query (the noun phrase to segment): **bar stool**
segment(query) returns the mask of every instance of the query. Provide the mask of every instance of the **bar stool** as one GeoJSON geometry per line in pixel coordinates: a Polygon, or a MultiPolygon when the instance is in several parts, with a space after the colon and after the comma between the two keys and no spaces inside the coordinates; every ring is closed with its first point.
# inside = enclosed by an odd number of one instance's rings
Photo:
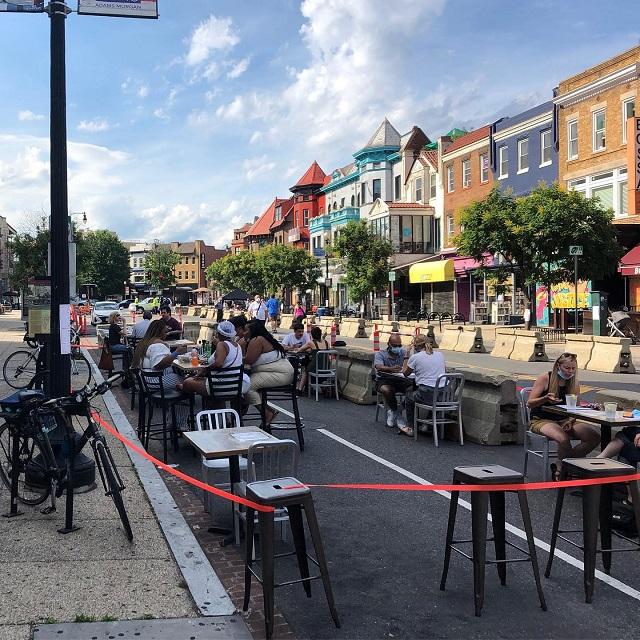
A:
{"type": "Polygon", "coordinates": [[[246,497],[254,502],[277,509],[287,508],[296,552],[274,555],[274,512],[258,512],[261,552],[261,576],[252,567],[253,560],[254,528],[254,509],[247,507],[246,524],[245,583],[243,611],[248,611],[252,574],[262,584],[263,592],[266,639],[272,638],[274,620],[274,588],[302,582],[307,597],[311,597],[311,588],[310,581],[321,578],[331,615],[336,627],[340,629],[340,623],[334,600],[318,523],[316,516],[310,488],[301,486],[300,480],[289,477],[253,482],[246,485],[246,497]],[[281,583],[274,583],[274,558],[292,555],[296,555],[301,578],[281,583]],[[302,509],[306,515],[308,528],[313,542],[317,560],[307,554],[302,509]],[[310,576],[308,560],[312,561],[320,569],[320,575],[310,576]]]}
{"type": "MultiPolygon", "coordinates": [[[[611,510],[611,484],[595,484],[582,487],[583,530],[567,530],[559,529],[565,490],[564,486],[558,489],[550,547],[549,557],[544,576],[549,578],[558,537],[582,550],[584,559],[584,585],[586,602],[591,604],[595,583],[596,553],[601,553],[605,573],[610,574],[612,553],[639,550],[627,548],[612,549],[611,510]],[[560,534],[583,532],[583,546],[560,534]],[[601,548],[597,549],[598,523],[600,528],[601,548]]],[[[635,467],[615,460],[603,458],[565,458],[562,462],[561,481],[571,478],[582,479],[592,479],[631,475],[636,473],[635,467]]],[[[640,492],[637,481],[629,481],[629,487],[632,498],[636,524],[640,526],[640,492]]],[[[615,531],[617,536],[638,547],[638,543],[615,531]]]]}
{"type": "MultiPolygon", "coordinates": [[[[459,492],[452,492],[448,521],[443,570],[441,580],[440,589],[444,591],[446,582],[452,549],[473,562],[475,615],[480,617],[484,599],[485,564],[496,564],[499,577],[502,585],[506,585],[506,563],[530,561],[532,566],[541,608],[547,610],[541,583],[527,498],[524,490],[516,491],[518,498],[528,545],[527,551],[505,539],[505,491],[471,491],[472,519],[472,540],[453,540],[459,492]],[[496,560],[486,560],[486,541],[494,541],[496,560]],[[525,557],[506,559],[506,545],[519,550],[525,557]],[[487,539],[487,518],[489,501],[491,505],[493,538],[487,539]],[[472,542],[473,548],[471,556],[453,545],[472,542]]],[[[499,465],[486,465],[484,466],[463,466],[454,468],[453,484],[479,484],[488,486],[502,484],[524,484],[524,476],[520,473],[499,465]]]]}

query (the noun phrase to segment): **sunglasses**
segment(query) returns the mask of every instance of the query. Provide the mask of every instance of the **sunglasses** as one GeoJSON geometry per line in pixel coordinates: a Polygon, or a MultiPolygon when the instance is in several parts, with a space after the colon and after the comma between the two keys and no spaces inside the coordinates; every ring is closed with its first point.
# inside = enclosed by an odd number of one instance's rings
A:
{"type": "Polygon", "coordinates": [[[560,358],[572,358],[576,359],[577,358],[577,354],[568,352],[564,352],[566,353],[561,354],[560,358]]]}

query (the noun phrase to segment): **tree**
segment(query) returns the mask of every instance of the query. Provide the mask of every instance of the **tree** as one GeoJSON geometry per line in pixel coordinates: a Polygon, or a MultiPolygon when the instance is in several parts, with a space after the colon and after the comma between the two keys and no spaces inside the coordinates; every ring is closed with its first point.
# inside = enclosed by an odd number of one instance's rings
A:
{"type": "Polygon", "coordinates": [[[9,246],[15,260],[10,278],[12,287],[19,291],[25,289],[30,278],[38,276],[46,276],[48,256],[49,231],[45,226],[45,219],[43,219],[43,225],[36,227],[36,232],[26,231],[18,233],[10,237],[9,246]]]}
{"type": "Polygon", "coordinates": [[[257,253],[256,266],[267,289],[273,292],[286,289],[290,290],[297,289],[303,291],[315,287],[321,272],[317,260],[303,249],[295,248],[280,244],[266,247],[257,253]]]}
{"type": "Polygon", "coordinates": [[[463,209],[460,218],[462,232],[453,240],[460,254],[471,256],[481,263],[487,254],[499,257],[501,264],[495,268],[481,267],[478,272],[504,281],[509,273],[515,273],[519,285],[532,285],[539,281],[549,285],[573,279],[574,257],[569,255],[569,245],[583,245],[584,255],[579,258],[578,268],[581,279],[599,279],[614,271],[622,253],[612,225],[613,210],[604,208],[598,198],[585,198],[580,192],[562,190],[557,183],[550,186],[541,184],[524,197],[516,198],[509,192],[503,193],[496,187],[482,200],[473,203],[463,209]]]}
{"type": "Polygon", "coordinates": [[[124,284],[129,278],[129,252],[114,232],[107,230],[96,230],[76,234],[77,250],[77,275],[79,284],[86,283],[96,284],[98,290],[102,296],[120,294],[124,288],[124,284]]]}
{"type": "Polygon", "coordinates": [[[238,288],[250,294],[257,292],[264,292],[266,287],[262,274],[257,265],[257,254],[250,251],[243,251],[237,254],[229,254],[209,265],[206,270],[207,279],[224,291],[229,291],[238,288]]]}
{"type": "Polygon", "coordinates": [[[157,246],[148,252],[145,258],[144,265],[148,281],[152,287],[160,291],[175,284],[175,275],[174,270],[181,259],[180,255],[171,249],[166,247],[157,246]]]}
{"type": "Polygon", "coordinates": [[[341,229],[335,242],[332,247],[341,259],[346,260],[346,275],[345,280],[351,294],[354,298],[364,302],[371,291],[383,289],[388,286],[389,258],[394,252],[390,242],[379,237],[370,229],[366,221],[351,221],[341,229]]]}

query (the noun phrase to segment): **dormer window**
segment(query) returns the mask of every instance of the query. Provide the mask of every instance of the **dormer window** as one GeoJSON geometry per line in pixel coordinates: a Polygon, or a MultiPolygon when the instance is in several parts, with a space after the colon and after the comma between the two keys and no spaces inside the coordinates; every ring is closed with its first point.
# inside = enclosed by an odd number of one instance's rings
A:
{"type": "Polygon", "coordinates": [[[281,206],[277,206],[275,209],[275,219],[276,221],[280,221],[282,217],[282,210],[281,206]]]}

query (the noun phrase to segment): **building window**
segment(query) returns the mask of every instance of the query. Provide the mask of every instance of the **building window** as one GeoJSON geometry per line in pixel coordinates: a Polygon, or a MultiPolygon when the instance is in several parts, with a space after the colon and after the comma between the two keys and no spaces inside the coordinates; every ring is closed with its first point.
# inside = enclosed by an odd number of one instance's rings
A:
{"type": "Polygon", "coordinates": [[[401,198],[401,177],[402,176],[398,175],[394,177],[394,200],[398,202],[401,198]]]}
{"type": "Polygon", "coordinates": [[[508,147],[502,146],[499,150],[499,174],[498,178],[503,179],[508,177],[508,147]]]}
{"type": "Polygon", "coordinates": [[[421,178],[417,178],[415,182],[415,198],[416,202],[422,202],[423,198],[423,179],[421,178]]]}
{"type": "Polygon", "coordinates": [[[614,202],[613,197],[613,185],[609,185],[605,186],[599,187],[591,189],[591,197],[597,197],[600,201],[601,205],[606,209],[613,209],[614,202]]]}
{"type": "Polygon", "coordinates": [[[343,197],[340,202],[340,209],[343,209],[345,205],[345,198],[343,197]]]}
{"type": "Polygon", "coordinates": [[[357,201],[357,206],[360,207],[361,201],[361,197],[360,193],[358,193],[356,203],[357,201]]]}
{"type": "Polygon", "coordinates": [[[623,101],[622,106],[622,142],[625,143],[627,142],[627,122],[628,118],[635,116],[635,98],[631,98],[623,101]]]}
{"type": "Polygon", "coordinates": [[[551,137],[551,129],[540,132],[540,138],[541,160],[540,166],[545,166],[551,164],[552,160],[551,153],[552,138],[551,137]]]}
{"type": "Polygon", "coordinates": [[[354,207],[355,201],[355,196],[353,195],[351,195],[350,202],[350,206],[353,207],[354,207]]]}
{"type": "Polygon", "coordinates": [[[303,209],[303,225],[304,227],[308,227],[309,223],[309,210],[307,209],[303,209]]]}
{"type": "Polygon", "coordinates": [[[436,198],[437,192],[437,174],[433,173],[434,174],[430,174],[430,197],[431,199],[436,198]]]}
{"type": "Polygon", "coordinates": [[[275,220],[277,221],[281,220],[282,213],[281,206],[277,206],[275,209],[275,220]]]}
{"type": "Polygon", "coordinates": [[[337,202],[334,202],[333,205],[333,210],[336,211],[338,207],[337,204],[337,202]]]}
{"type": "Polygon", "coordinates": [[[593,152],[604,150],[606,147],[605,133],[606,125],[606,111],[604,110],[597,111],[593,113],[593,152]]]}
{"type": "Polygon", "coordinates": [[[182,278],[182,272],[178,272],[177,277],[178,280],[181,280],[182,278]]]}
{"type": "Polygon", "coordinates": [[[372,168],[375,169],[379,169],[381,167],[381,163],[379,162],[373,162],[372,164],[372,168]]]}
{"type": "Polygon", "coordinates": [[[627,181],[619,182],[619,215],[625,216],[628,215],[628,191],[627,189],[628,185],[627,181]]]}
{"type": "Polygon", "coordinates": [[[196,272],[195,271],[191,271],[191,276],[192,280],[195,280],[196,276],[196,272]]]}
{"type": "Polygon", "coordinates": [[[196,262],[196,256],[194,256],[196,255],[192,256],[192,264],[195,264],[196,262]]]}
{"type": "Polygon", "coordinates": [[[373,198],[374,202],[377,199],[381,198],[381,179],[374,179],[373,182],[373,198]]]}
{"type": "Polygon", "coordinates": [[[578,120],[572,120],[567,123],[568,152],[568,159],[574,159],[578,157],[578,120]]]}
{"type": "Polygon", "coordinates": [[[526,138],[518,141],[518,173],[522,173],[528,171],[529,166],[528,157],[528,138],[526,138]]]}
{"type": "Polygon", "coordinates": [[[454,220],[453,216],[448,216],[447,219],[447,231],[449,236],[453,235],[455,230],[454,225],[454,220]]]}
{"type": "Polygon", "coordinates": [[[447,172],[447,191],[450,193],[454,191],[454,170],[453,165],[449,165],[446,170],[447,172]]]}
{"type": "Polygon", "coordinates": [[[303,197],[303,201],[309,201],[310,197],[309,195],[304,195],[303,197]]]}
{"type": "Polygon", "coordinates": [[[364,183],[361,183],[361,202],[363,205],[367,202],[366,193],[366,182],[362,182],[364,183]]]}
{"type": "Polygon", "coordinates": [[[486,154],[481,154],[479,158],[480,162],[480,179],[481,183],[486,183],[489,179],[489,167],[488,154],[484,153],[486,154]]]}
{"type": "Polygon", "coordinates": [[[470,159],[465,159],[467,160],[463,160],[462,164],[463,184],[463,188],[468,188],[471,184],[471,163],[470,159]]]}

